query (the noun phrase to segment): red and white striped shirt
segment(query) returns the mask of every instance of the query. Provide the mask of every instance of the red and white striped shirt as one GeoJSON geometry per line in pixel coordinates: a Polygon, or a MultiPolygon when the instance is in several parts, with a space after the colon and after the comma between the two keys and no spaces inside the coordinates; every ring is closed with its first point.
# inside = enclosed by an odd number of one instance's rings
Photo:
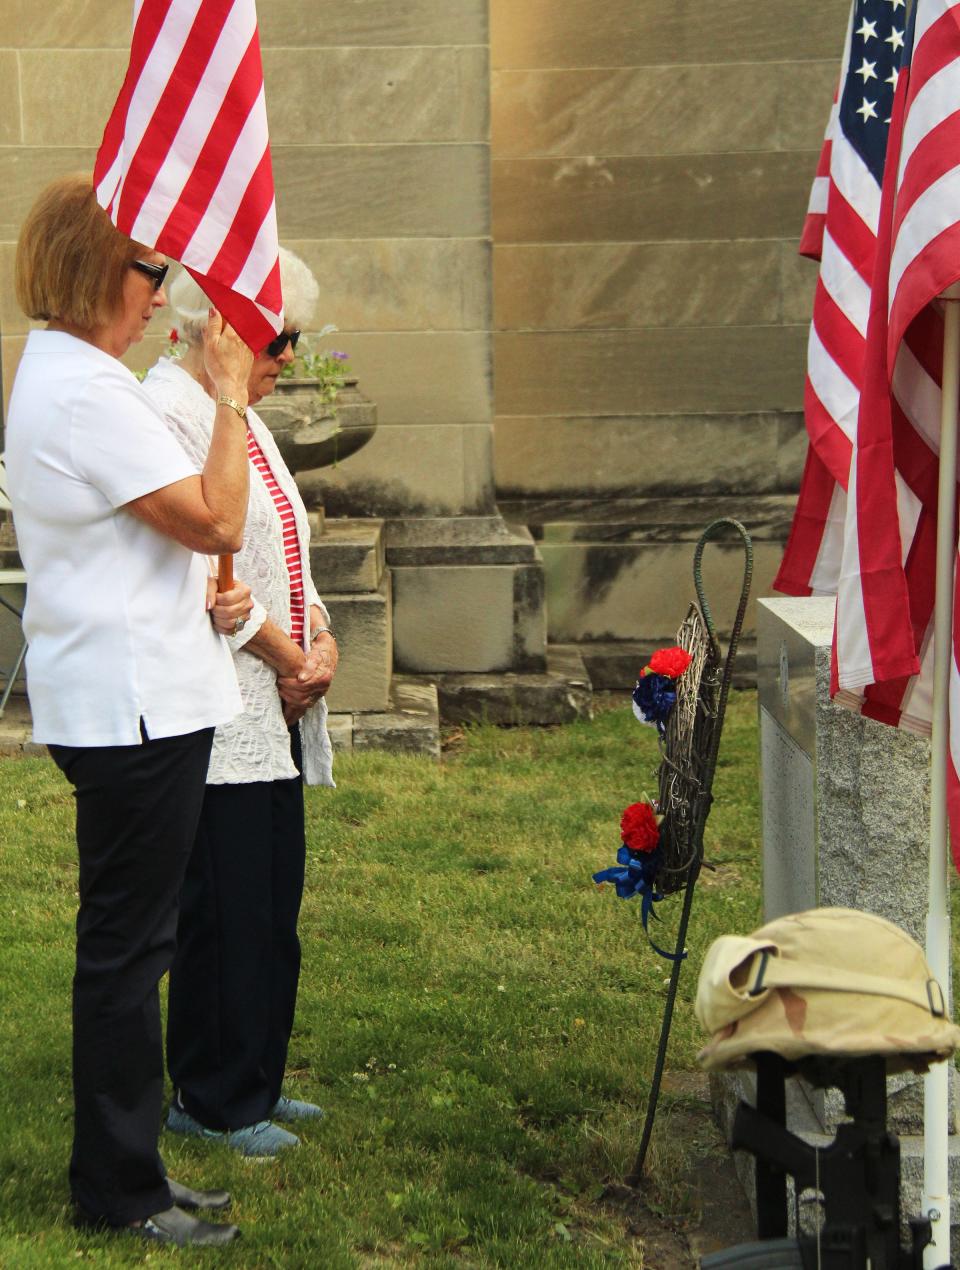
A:
{"type": "Polygon", "coordinates": [[[301,555],[294,512],[286,496],[280,487],[259,444],[249,428],[247,434],[247,447],[250,460],[263,479],[272,497],[282,524],[285,560],[290,582],[290,602],[291,622],[290,637],[298,646],[303,644],[305,607],[301,555]]]}

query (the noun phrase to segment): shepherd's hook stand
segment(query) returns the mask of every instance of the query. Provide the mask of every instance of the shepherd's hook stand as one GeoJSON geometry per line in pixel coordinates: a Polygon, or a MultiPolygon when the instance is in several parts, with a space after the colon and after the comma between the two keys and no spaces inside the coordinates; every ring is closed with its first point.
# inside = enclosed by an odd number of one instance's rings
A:
{"type": "Polygon", "coordinates": [[[691,911],[694,887],[703,859],[703,834],[712,799],[712,787],[728,695],[751,587],[753,570],[753,549],[750,537],[743,525],[731,518],[721,518],[710,523],[700,536],[694,552],[693,573],[698,604],[709,636],[710,647],[707,668],[701,681],[702,719],[706,732],[701,756],[702,766],[690,822],[689,862],[684,883],[684,897],[642,1138],[634,1165],[624,1182],[633,1189],[639,1186],[652,1133],[662,1080],[691,911]],[[722,673],[717,681],[720,653],[715,625],[705,592],[701,568],[705,545],[730,529],[739,537],[744,554],[744,567],[741,591],[722,673]]]}

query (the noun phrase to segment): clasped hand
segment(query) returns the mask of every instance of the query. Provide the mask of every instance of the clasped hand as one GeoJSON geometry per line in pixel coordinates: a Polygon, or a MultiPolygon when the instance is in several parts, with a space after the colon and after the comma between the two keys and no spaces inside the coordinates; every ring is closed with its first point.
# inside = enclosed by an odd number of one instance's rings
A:
{"type": "Polygon", "coordinates": [[[240,581],[235,581],[233,588],[225,592],[217,592],[217,578],[210,576],[207,581],[207,605],[214,627],[219,633],[229,636],[236,634],[238,619],[247,620],[253,608],[251,587],[240,581]]]}
{"type": "Polygon", "coordinates": [[[290,725],[302,718],[306,711],[325,695],[333,679],[336,670],[338,655],[335,642],[331,640],[323,643],[315,643],[304,657],[303,665],[296,676],[279,676],[277,682],[278,690],[282,701],[285,721],[290,725]]]}

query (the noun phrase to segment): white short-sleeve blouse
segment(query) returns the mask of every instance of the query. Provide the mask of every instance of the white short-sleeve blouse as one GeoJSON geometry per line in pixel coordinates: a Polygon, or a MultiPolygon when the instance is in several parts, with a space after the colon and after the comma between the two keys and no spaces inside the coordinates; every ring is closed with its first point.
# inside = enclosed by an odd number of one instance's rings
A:
{"type": "Polygon", "coordinates": [[[6,425],[6,467],[19,549],[28,580],[23,626],[29,645],[26,666],[34,736],[38,742],[80,746],[139,744],[141,719],[150,739],[173,736],[224,723],[243,708],[227,642],[213,630],[205,605],[208,561],[125,512],[124,504],[197,472],[132,373],[112,356],[64,332],[31,332],[16,375],[6,425]]]}

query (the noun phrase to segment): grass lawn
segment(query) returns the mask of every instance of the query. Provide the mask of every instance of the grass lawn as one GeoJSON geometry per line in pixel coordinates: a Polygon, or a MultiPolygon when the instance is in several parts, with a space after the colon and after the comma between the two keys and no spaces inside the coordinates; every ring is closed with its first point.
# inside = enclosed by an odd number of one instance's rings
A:
{"type": "MultiPolygon", "coordinates": [[[[656,734],[636,724],[626,704],[559,730],[473,728],[450,736],[443,763],[373,754],[338,759],[338,790],[309,790],[307,888],[301,923],[304,961],[297,1021],[290,1054],[288,1092],[317,1100],[329,1111],[323,1123],[302,1130],[303,1147],[272,1164],[245,1163],[226,1149],[163,1135],[161,1145],[171,1175],[193,1185],[227,1185],[244,1238],[227,1250],[189,1253],[190,1265],[235,1267],[500,1266],[537,1267],[643,1266],[643,1247],[612,1210],[595,1202],[605,1181],[621,1176],[636,1153],[669,965],[647,947],[636,906],[592,885],[590,873],[614,862],[620,813],[627,804],[655,790],[656,734]]],[[[0,762],[0,1267],[179,1265],[185,1254],[112,1237],[78,1234],[70,1224],[65,1174],[71,1129],[69,1008],[76,872],[70,791],[50,761],[24,758],[0,762]]],[[[694,1068],[700,1038],[690,1005],[701,954],[717,933],[750,930],[760,919],[756,695],[738,692],[731,697],[707,837],[707,856],[719,867],[699,884],[668,1066],[674,1071],[694,1068]]],[[[664,1094],[656,1144],[654,1203],[682,1205],[672,1159],[685,1148],[670,1133],[671,1114],[684,1096],[664,1094]]],[[[658,942],[669,944],[681,903],[677,896],[663,903],[658,942]]]]}

